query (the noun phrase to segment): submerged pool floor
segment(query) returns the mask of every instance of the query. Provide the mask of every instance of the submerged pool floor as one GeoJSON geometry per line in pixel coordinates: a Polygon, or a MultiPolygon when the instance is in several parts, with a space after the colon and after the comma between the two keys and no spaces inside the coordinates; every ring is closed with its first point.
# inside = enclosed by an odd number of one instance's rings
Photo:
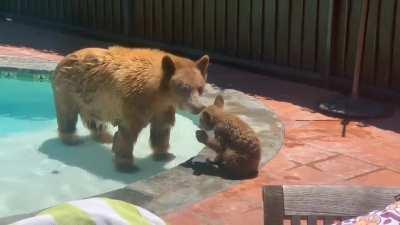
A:
{"type": "Polygon", "coordinates": [[[153,161],[151,157],[151,150],[148,143],[149,131],[148,127],[142,132],[135,147],[135,164],[141,169],[133,173],[120,173],[115,170],[112,163],[111,145],[104,145],[96,143],[88,137],[88,131],[78,122],[78,133],[85,137],[85,141],[82,145],[71,147],[63,145],[57,137],[57,128],[51,88],[49,82],[20,81],[22,80],[0,78],[0,217],[32,212],[65,201],[92,196],[123,187],[127,184],[154,175],[164,170],[172,168],[196,155],[202,150],[203,146],[196,141],[195,134],[197,127],[193,121],[187,117],[177,114],[176,119],[176,124],[171,133],[171,145],[170,152],[177,156],[174,160],[166,163],[153,161]]]}

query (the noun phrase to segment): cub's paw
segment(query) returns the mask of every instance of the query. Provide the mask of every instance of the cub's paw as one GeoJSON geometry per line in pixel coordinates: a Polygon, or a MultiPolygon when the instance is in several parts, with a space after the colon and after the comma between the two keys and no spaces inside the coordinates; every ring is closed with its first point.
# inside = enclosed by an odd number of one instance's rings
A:
{"type": "Polygon", "coordinates": [[[116,169],[121,172],[128,173],[133,172],[138,170],[138,166],[137,168],[133,163],[133,159],[125,158],[114,156],[114,160],[113,158],[114,164],[116,169]]]}
{"type": "Polygon", "coordinates": [[[158,161],[168,161],[166,162],[174,160],[177,157],[174,154],[170,153],[166,152],[168,153],[157,153],[153,154],[153,160],[158,161]]]}
{"type": "Polygon", "coordinates": [[[74,134],[59,133],[59,136],[62,142],[66,145],[75,146],[73,145],[78,145],[82,143],[83,143],[83,141],[78,135],[74,134]]]}
{"type": "Polygon", "coordinates": [[[197,130],[196,133],[196,137],[198,141],[198,142],[202,143],[206,143],[208,138],[207,133],[205,131],[201,130],[197,130]]]}

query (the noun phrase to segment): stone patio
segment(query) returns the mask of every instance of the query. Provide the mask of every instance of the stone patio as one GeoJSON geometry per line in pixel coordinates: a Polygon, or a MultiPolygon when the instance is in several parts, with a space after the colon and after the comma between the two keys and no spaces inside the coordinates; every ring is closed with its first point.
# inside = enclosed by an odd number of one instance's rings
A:
{"type": "MultiPolygon", "coordinates": [[[[228,67],[218,67],[218,70],[210,71],[210,83],[214,83],[221,87],[236,89],[256,97],[275,112],[283,122],[285,127],[285,145],[279,154],[263,168],[258,178],[242,182],[226,191],[220,193],[177,211],[164,216],[169,223],[175,225],[236,225],[249,224],[253,225],[262,224],[262,210],[261,187],[267,184],[335,184],[389,186],[400,186],[400,111],[398,107],[389,118],[358,121],[350,121],[346,124],[340,119],[323,115],[315,110],[317,103],[322,100],[330,98],[337,93],[302,84],[273,79],[264,74],[256,74],[228,67]]],[[[0,57],[15,57],[49,61],[57,61],[66,53],[83,47],[102,46],[107,46],[107,43],[80,38],[72,35],[56,33],[44,29],[6,22],[0,22],[0,57]]]]}

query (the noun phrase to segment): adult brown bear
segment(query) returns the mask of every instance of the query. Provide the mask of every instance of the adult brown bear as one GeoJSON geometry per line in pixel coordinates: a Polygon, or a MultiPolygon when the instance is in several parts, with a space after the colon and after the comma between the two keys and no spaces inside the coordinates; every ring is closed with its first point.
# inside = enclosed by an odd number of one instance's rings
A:
{"type": "Polygon", "coordinates": [[[80,143],[80,139],[75,133],[78,114],[91,133],[94,139],[101,142],[113,142],[114,162],[118,169],[125,170],[133,168],[133,146],[141,130],[150,123],[151,127],[150,142],[154,152],[153,157],[157,160],[164,160],[170,158],[168,151],[169,145],[170,129],[174,124],[176,107],[197,114],[205,107],[198,101],[206,83],[209,60],[209,56],[204,56],[196,62],[160,50],[144,49],[133,49],[118,47],[112,47],[108,49],[92,48],[82,49],[66,56],[57,66],[53,79],[53,87],[57,116],[59,135],[64,144],[72,145],[80,143]],[[108,123],[119,128],[113,137],[105,128],[108,123]]]}

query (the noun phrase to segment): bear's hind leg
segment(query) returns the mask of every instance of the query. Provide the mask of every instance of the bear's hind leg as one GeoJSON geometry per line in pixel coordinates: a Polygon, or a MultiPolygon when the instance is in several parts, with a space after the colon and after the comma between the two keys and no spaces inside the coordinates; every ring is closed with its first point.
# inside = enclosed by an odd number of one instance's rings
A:
{"type": "Polygon", "coordinates": [[[170,136],[170,132],[175,122],[175,110],[171,107],[166,111],[155,115],[151,121],[150,134],[150,142],[154,153],[153,156],[154,160],[159,161],[166,161],[174,159],[174,155],[168,152],[169,146],[170,136]]]}
{"type": "Polygon", "coordinates": [[[78,118],[78,108],[75,102],[68,96],[64,93],[55,92],[55,103],[57,116],[57,120],[59,136],[63,143],[67,145],[76,145],[82,142],[76,134],[76,126],[78,118]]]}

